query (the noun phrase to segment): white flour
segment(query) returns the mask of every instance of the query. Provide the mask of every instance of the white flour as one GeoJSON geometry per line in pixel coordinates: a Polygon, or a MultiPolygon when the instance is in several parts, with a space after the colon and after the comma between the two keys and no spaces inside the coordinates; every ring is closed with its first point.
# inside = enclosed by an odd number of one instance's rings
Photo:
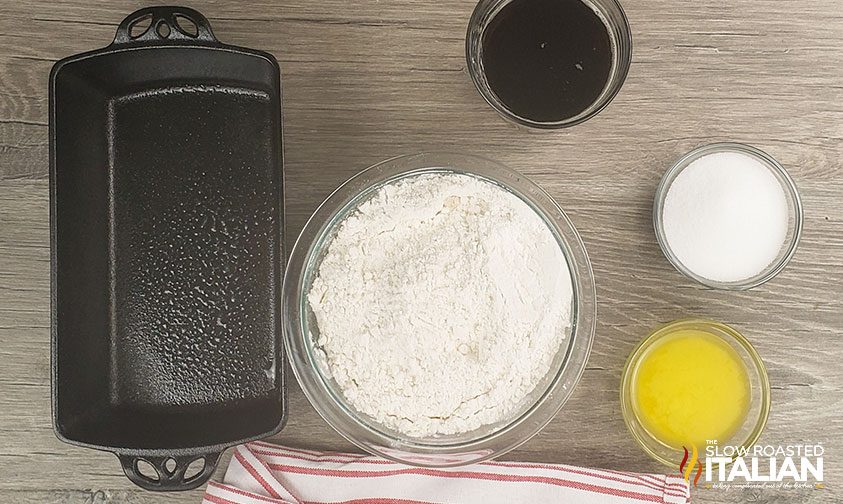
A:
{"type": "Polygon", "coordinates": [[[508,419],[547,373],[571,326],[572,283],[565,258],[552,232],[536,213],[518,197],[492,183],[471,176],[455,174],[427,174],[408,177],[382,187],[342,221],[320,266],[307,298],[320,330],[316,346],[323,352],[323,368],[335,379],[350,405],[385,426],[416,437],[462,433],[508,419]]]}

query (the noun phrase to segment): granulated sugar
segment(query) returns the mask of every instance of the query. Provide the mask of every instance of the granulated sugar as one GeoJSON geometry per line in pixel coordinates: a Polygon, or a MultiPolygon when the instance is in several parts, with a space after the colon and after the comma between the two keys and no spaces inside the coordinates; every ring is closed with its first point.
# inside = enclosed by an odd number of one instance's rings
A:
{"type": "Polygon", "coordinates": [[[340,223],[308,294],[308,301],[317,321],[321,367],[335,379],[348,403],[386,427],[414,437],[457,434],[509,419],[525,398],[547,374],[558,351],[564,348],[571,327],[572,285],[566,260],[553,233],[534,210],[516,196],[497,185],[469,175],[434,173],[408,177],[383,186],[340,223]]]}
{"type": "Polygon", "coordinates": [[[720,152],[700,157],[682,170],[668,189],[663,208],[663,227],[668,246],[683,265],[701,277],[720,282],[735,282],[748,279],[762,272],[776,259],[784,243],[788,229],[788,205],[784,190],[774,174],[757,159],[739,152],[720,152]]]}

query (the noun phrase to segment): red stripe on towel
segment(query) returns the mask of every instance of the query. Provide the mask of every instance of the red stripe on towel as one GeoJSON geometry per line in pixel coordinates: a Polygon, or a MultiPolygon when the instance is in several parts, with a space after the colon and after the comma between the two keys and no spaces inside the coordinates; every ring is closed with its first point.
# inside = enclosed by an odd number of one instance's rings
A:
{"type": "Polygon", "coordinates": [[[257,471],[239,452],[235,451],[234,456],[237,460],[249,473],[256,480],[260,483],[263,488],[267,490],[272,496],[278,499],[281,499],[281,497],[261,475],[257,471]]]}
{"type": "Polygon", "coordinates": [[[449,478],[460,478],[507,482],[515,482],[540,483],[579,489],[603,494],[655,502],[662,501],[661,496],[611,488],[549,477],[510,475],[465,471],[448,471],[420,468],[413,468],[379,471],[362,471],[331,469],[307,468],[282,464],[271,464],[267,466],[272,470],[321,476],[355,478],[384,477],[399,475],[418,475],[449,478]]]}

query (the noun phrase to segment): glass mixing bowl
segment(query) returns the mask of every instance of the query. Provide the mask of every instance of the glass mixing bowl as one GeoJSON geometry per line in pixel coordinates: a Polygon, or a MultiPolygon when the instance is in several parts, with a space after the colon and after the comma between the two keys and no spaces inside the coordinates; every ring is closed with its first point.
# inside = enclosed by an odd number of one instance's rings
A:
{"type": "Polygon", "coordinates": [[[571,395],[584,370],[592,344],[596,319],[596,301],[593,274],[584,245],[570,220],[550,196],[519,173],[492,161],[479,157],[458,154],[424,153],[393,158],[377,164],[357,174],[339,187],[317,209],[306,224],[292,250],[283,286],[284,342],[295,374],[306,396],[323,419],[348,440],[367,452],[399,462],[418,466],[441,467],[464,465],[496,457],[520,445],[541,430],[557,413],[571,395]],[[348,404],[334,380],[321,371],[314,348],[318,328],[306,298],[322,260],[341,220],[384,184],[406,177],[436,172],[466,174],[490,181],[517,195],[538,213],[556,237],[568,264],[573,288],[571,329],[553,361],[550,371],[507,421],[456,435],[428,437],[414,437],[386,428],[348,404]]]}

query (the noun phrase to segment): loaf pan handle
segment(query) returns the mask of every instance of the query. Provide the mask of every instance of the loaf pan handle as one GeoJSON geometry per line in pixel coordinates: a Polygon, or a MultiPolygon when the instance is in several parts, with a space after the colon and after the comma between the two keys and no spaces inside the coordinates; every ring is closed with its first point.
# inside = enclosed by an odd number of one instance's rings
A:
{"type": "Polygon", "coordinates": [[[149,456],[140,456],[117,454],[125,474],[131,481],[145,490],[156,491],[177,491],[194,489],[202,485],[211,477],[217,466],[221,452],[217,452],[199,455],[149,456]],[[189,477],[185,478],[186,471],[189,465],[199,459],[204,459],[204,465],[201,471],[189,477]],[[151,466],[157,474],[157,479],[140,472],[139,462],[145,462],[151,466]],[[173,466],[171,470],[168,466],[173,466]]]}
{"type": "Polygon", "coordinates": [[[159,7],[150,7],[139,9],[128,16],[119,24],[113,44],[144,45],[169,42],[176,43],[185,41],[192,42],[198,41],[209,43],[216,43],[217,39],[213,35],[209,21],[200,12],[186,7],[163,6],[159,7]],[[132,38],[132,29],[137,23],[150,19],[150,26],[143,32],[132,38]],[[189,28],[190,23],[195,27],[195,31],[189,28]]]}

